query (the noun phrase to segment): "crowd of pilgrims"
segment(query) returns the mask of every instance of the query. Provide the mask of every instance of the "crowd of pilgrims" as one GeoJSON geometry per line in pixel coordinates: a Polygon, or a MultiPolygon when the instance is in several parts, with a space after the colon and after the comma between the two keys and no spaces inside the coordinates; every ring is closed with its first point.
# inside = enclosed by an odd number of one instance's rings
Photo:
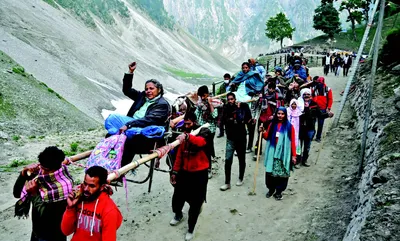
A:
{"type": "MultiPolygon", "coordinates": [[[[226,138],[224,165],[225,175],[225,183],[219,188],[223,192],[231,188],[231,168],[235,154],[239,162],[239,173],[236,186],[243,186],[246,166],[246,154],[252,153],[252,159],[256,161],[260,155],[265,167],[266,198],[274,197],[277,201],[283,198],[282,193],[287,187],[290,174],[296,168],[311,166],[308,161],[312,140],[321,141],[325,119],[333,116],[331,109],[333,101],[332,90],[326,85],[324,76],[311,76],[306,65],[306,60],[299,55],[292,55],[287,68],[275,67],[272,75],[266,73],[265,69],[252,58],[243,63],[239,72],[232,76],[227,73],[215,96],[211,95],[207,86],[202,86],[194,93],[178,97],[171,106],[163,97],[164,91],[163,86],[158,80],[152,79],[145,82],[145,89],[141,91],[133,88],[133,79],[137,64],[133,62],[124,76],[122,92],[134,102],[127,115],[118,117],[121,124],[113,134],[109,132],[108,136],[115,134],[122,135],[132,130],[143,130],[151,126],[166,128],[170,134],[163,137],[168,143],[179,139],[180,145],[167,152],[170,168],[170,182],[173,186],[172,207],[173,217],[169,224],[174,227],[183,221],[184,215],[182,211],[185,201],[190,205],[188,216],[188,227],[185,240],[193,240],[195,227],[199,215],[206,200],[208,180],[213,177],[212,164],[216,157],[214,143],[214,138],[226,138]],[[195,129],[201,129],[197,135],[191,133],[195,129]]],[[[73,234],[72,240],[117,240],[117,229],[121,226],[123,217],[111,197],[112,191],[107,182],[107,170],[99,166],[93,166],[86,169],[83,183],[73,189],[74,181],[66,166],[69,162],[61,150],[54,146],[45,149],[38,157],[39,162],[25,167],[20,173],[14,187],[14,196],[19,199],[14,210],[17,216],[27,216],[32,205],[32,230],[31,241],[65,241],[67,236],[73,234]]],[[[125,142],[121,165],[128,165],[136,154],[150,153],[158,141],[139,134],[129,137],[125,142]]]]}

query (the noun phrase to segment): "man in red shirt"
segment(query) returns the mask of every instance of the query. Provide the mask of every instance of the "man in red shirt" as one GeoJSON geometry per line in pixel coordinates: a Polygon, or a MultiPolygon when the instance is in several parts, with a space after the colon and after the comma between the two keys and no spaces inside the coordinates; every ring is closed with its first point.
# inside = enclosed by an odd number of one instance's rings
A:
{"type": "Polygon", "coordinates": [[[67,201],[68,205],[63,217],[61,225],[62,232],[67,236],[75,233],[70,241],[78,241],[82,240],[93,241],[115,241],[116,239],[117,230],[120,226],[122,222],[122,216],[117,206],[110,197],[112,190],[107,184],[107,170],[99,166],[94,166],[87,169],[84,181],[77,189],[69,194],[67,201]]]}
{"type": "Polygon", "coordinates": [[[331,88],[328,87],[325,83],[325,78],[323,77],[317,77],[316,83],[314,85],[311,89],[312,93],[312,100],[317,103],[322,115],[318,116],[318,120],[317,124],[318,126],[316,136],[316,141],[319,142],[321,141],[322,132],[324,123],[324,121],[326,117],[323,113],[330,113],[333,102],[333,96],[331,88]]]}
{"type": "Polygon", "coordinates": [[[198,136],[190,134],[191,130],[195,129],[199,126],[196,125],[196,117],[193,113],[189,112],[185,114],[184,123],[184,133],[176,138],[182,141],[178,148],[177,153],[170,182],[175,187],[172,199],[172,209],[175,214],[174,218],[170,221],[170,226],[175,226],[183,220],[182,208],[183,208],[185,201],[190,205],[188,223],[189,228],[184,240],[191,240],[194,236],[193,232],[199,215],[201,211],[202,204],[206,201],[206,197],[208,180],[208,175],[209,161],[205,150],[207,137],[211,134],[208,128],[202,128],[198,136]]]}

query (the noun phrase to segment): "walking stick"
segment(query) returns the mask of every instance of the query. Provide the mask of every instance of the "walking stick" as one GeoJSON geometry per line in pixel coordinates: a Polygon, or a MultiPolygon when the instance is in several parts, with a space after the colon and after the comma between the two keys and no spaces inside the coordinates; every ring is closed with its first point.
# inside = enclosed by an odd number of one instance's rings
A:
{"type": "MultiPolygon", "coordinates": [[[[254,179],[253,188],[251,192],[249,192],[249,195],[256,195],[256,191],[255,193],[256,187],[256,180],[258,173],[259,162],[261,149],[262,136],[263,132],[260,132],[258,144],[257,157],[255,170],[254,175],[254,179]]],[[[262,124],[259,126],[261,127],[264,125],[262,124]]]]}

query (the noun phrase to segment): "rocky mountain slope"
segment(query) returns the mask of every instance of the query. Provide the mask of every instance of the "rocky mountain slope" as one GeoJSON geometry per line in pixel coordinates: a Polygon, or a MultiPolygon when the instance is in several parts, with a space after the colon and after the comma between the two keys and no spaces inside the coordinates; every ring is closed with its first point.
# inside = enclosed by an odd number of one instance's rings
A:
{"type": "Polygon", "coordinates": [[[192,34],[202,42],[231,59],[241,61],[245,58],[270,50],[279,48],[279,43],[270,41],[265,35],[265,24],[268,19],[280,12],[286,13],[292,25],[296,29],[292,40],[285,39],[284,45],[309,39],[321,34],[322,33],[313,29],[313,19],[314,9],[320,4],[320,0],[260,0],[250,1],[228,0],[188,0],[182,1],[164,0],[164,5],[168,13],[174,17],[178,24],[184,27],[192,34]]]}
{"type": "Polygon", "coordinates": [[[59,94],[42,82],[38,81],[30,74],[26,72],[22,66],[20,66],[0,50],[0,83],[1,87],[0,92],[0,144],[4,141],[11,140],[18,141],[21,137],[21,135],[31,139],[43,137],[50,133],[64,133],[85,131],[99,127],[101,124],[88,116],[69,103],[59,94]]]}
{"type": "MultiPolygon", "coordinates": [[[[171,94],[185,93],[189,90],[194,90],[196,82],[185,81],[182,76],[220,76],[233,66],[233,64],[198,41],[191,35],[179,28],[173,30],[161,27],[131,1],[116,0],[112,1],[71,1],[62,0],[56,1],[48,1],[37,0],[21,1],[5,0],[0,2],[0,49],[25,67],[26,71],[32,74],[81,110],[97,120],[101,120],[101,110],[106,109],[113,109],[111,101],[124,99],[121,88],[123,74],[127,71],[127,64],[134,60],[138,61],[138,69],[135,79],[134,86],[141,89],[145,80],[152,78],[160,79],[168,92],[167,97],[174,98],[171,94]],[[123,15],[112,9],[103,14],[93,11],[99,6],[90,4],[108,3],[112,6],[122,4],[126,7],[123,15]],[[75,2],[77,6],[87,7],[93,9],[74,9],[69,5],[75,2]],[[93,22],[85,20],[88,15],[93,22]],[[91,27],[89,23],[94,23],[95,27],[91,27]]],[[[204,82],[209,83],[213,81],[207,77],[204,82]]]]}

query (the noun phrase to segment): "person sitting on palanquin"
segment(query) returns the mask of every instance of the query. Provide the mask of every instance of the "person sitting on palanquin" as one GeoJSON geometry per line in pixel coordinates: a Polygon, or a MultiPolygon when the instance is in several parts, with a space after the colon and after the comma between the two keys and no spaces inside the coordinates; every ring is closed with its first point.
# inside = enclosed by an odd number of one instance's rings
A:
{"type": "MultiPolygon", "coordinates": [[[[171,108],[168,102],[163,97],[164,92],[162,84],[158,81],[154,79],[147,80],[145,83],[145,91],[139,91],[133,88],[132,87],[133,74],[137,66],[135,61],[129,65],[129,72],[124,75],[123,84],[123,93],[128,97],[134,101],[134,102],[127,114],[129,121],[124,124],[120,129],[120,132],[125,132],[132,128],[144,128],[150,126],[156,126],[165,127],[169,125],[167,121],[171,112],[171,108]]],[[[131,162],[135,154],[140,153],[146,153],[153,149],[154,140],[145,137],[142,131],[142,135],[135,135],[127,139],[125,143],[123,158],[122,156],[121,167],[131,162]]]]}

